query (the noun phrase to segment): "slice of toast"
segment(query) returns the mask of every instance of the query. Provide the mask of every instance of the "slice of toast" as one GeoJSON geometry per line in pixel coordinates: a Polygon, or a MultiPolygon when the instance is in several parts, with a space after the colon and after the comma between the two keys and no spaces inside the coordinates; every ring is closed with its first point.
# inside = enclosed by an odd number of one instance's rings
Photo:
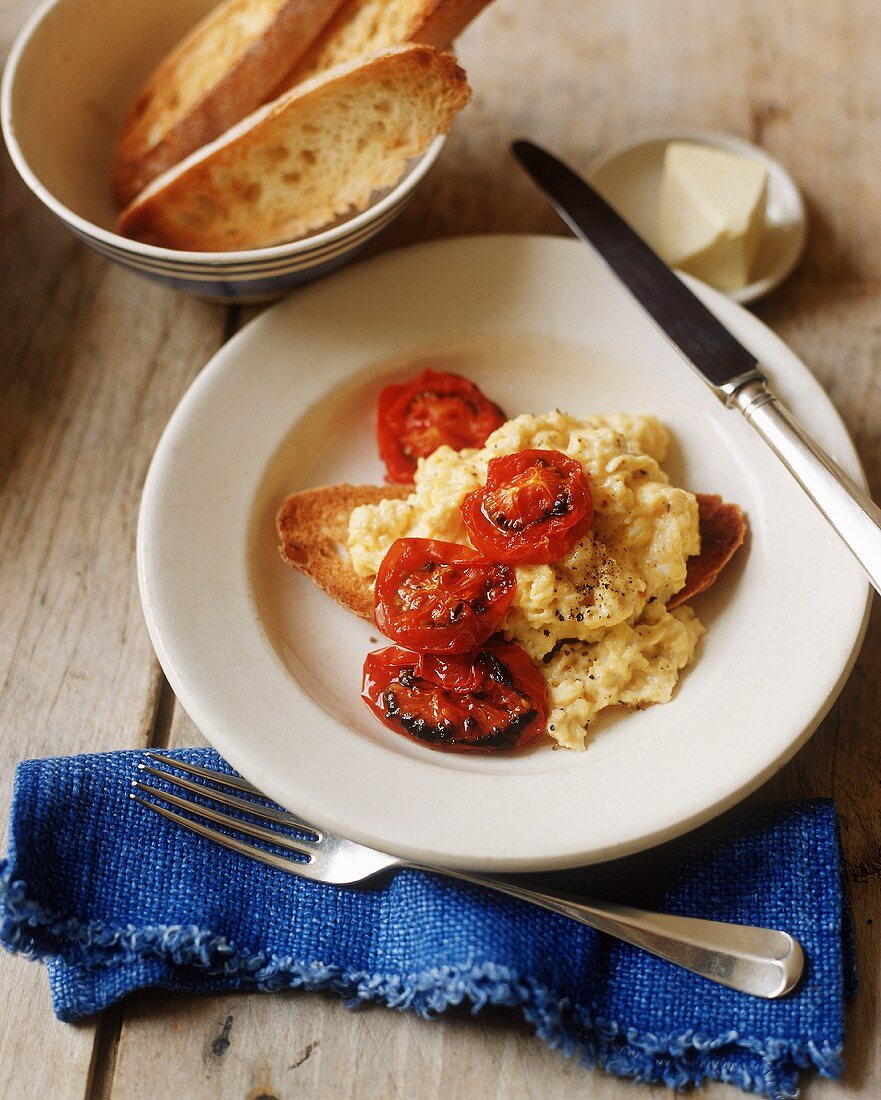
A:
{"type": "Polygon", "coordinates": [[[116,228],[122,235],[153,244],[179,249],[211,251],[254,248],[296,239],[366,205],[373,192],[397,183],[410,158],[423,152],[436,135],[449,131],[456,113],[470,101],[470,91],[464,74],[452,57],[425,45],[404,46],[339,68],[295,88],[259,110],[155,180],[121,214],[116,228]]]}
{"type": "MultiPolygon", "coordinates": [[[[349,518],[354,508],[366,504],[376,504],[385,499],[405,499],[413,490],[407,486],[354,486],[342,484],[305,490],[288,497],[277,514],[276,525],[280,541],[279,551],[284,561],[309,577],[340,604],[368,621],[373,619],[374,599],[372,579],[359,576],[352,566],[347,549],[349,518]]],[[[719,496],[697,494],[702,551],[688,560],[686,584],[667,604],[668,611],[710,587],[744,540],[747,526],[743,512],[737,505],[725,503],[719,496]]]]}
{"type": "Polygon", "coordinates": [[[303,56],[291,68],[280,88],[280,92],[333,67],[404,43],[421,43],[446,51],[470,22],[489,4],[490,0],[365,0],[346,0],[303,56]]]}
{"type": "Polygon", "coordinates": [[[404,499],[413,489],[406,486],[355,486],[341,484],[301,491],[288,497],[277,514],[276,526],[280,541],[279,550],[284,561],[309,577],[339,603],[363,618],[372,621],[374,604],[372,581],[357,574],[352,566],[347,549],[349,518],[353,509],[361,504],[376,504],[387,498],[404,499]]]}
{"type": "Polygon", "coordinates": [[[283,78],[302,57],[339,7],[343,0],[226,0],[190,31],[153,71],[128,112],[117,146],[114,174],[115,195],[120,206],[125,206],[157,176],[220,135],[267,100],[283,78]]]}

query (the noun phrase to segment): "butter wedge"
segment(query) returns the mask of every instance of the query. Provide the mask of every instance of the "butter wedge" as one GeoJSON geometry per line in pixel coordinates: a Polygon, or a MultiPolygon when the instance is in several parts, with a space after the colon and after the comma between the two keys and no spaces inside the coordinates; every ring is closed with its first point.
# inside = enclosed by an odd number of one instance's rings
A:
{"type": "Polygon", "coordinates": [[[703,145],[686,142],[672,142],[666,147],[659,205],[660,252],[665,261],[721,289],[739,289],[751,281],[756,256],[765,230],[767,171],[760,162],[703,145]]]}

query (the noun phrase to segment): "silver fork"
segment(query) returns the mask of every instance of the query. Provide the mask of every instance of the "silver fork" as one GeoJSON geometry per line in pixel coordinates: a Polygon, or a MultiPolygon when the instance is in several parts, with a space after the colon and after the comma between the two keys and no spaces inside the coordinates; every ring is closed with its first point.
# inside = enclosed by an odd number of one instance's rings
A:
{"type": "Polygon", "coordinates": [[[151,752],[148,757],[165,768],[139,763],[139,772],[158,777],[185,792],[266,822],[297,831],[295,835],[261,826],[135,779],[131,797],[141,805],[219,845],[283,871],[326,884],[348,885],[362,882],[383,871],[408,867],[435,873],[488,888],[531,903],[597,929],[723,985],[766,999],[776,999],[793,990],[803,973],[803,952],[797,940],[783,931],[657,913],[612,903],[560,894],[549,895],[497,878],[458,870],[420,865],[345,839],[303,822],[277,807],[257,803],[230,792],[236,791],[265,800],[265,796],[245,780],[151,752]],[[168,807],[172,807],[292,854],[290,858],[226,834],[168,807]],[[164,769],[172,768],[193,778],[178,776],[164,769]]]}

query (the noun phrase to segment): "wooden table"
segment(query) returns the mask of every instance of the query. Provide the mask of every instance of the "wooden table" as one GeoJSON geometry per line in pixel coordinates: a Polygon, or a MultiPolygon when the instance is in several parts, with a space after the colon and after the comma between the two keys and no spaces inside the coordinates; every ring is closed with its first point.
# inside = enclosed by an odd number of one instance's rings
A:
{"type": "MultiPolygon", "coordinates": [[[[663,0],[498,0],[463,39],[460,54],[477,92],[432,180],[375,250],[454,233],[561,231],[544,202],[512,166],[505,149],[512,137],[536,135],[583,167],[597,151],[642,129],[680,124],[721,128],[760,142],[790,167],[805,188],[812,216],[809,249],[798,274],[757,309],[816,371],[855,437],[877,498],[881,489],[881,0],[663,0]]],[[[202,740],[175,702],[152,654],[137,597],[133,550],[140,489],[160,431],[191,378],[245,319],[241,310],[193,301],[123,272],[78,243],[26,192],[4,157],[2,181],[3,313],[0,353],[0,784],[0,829],[4,829],[13,769],[21,757],[154,745],[189,745],[202,740]]],[[[134,996],[90,1022],[73,1027],[54,1020],[41,967],[4,956],[0,968],[0,1097],[316,1098],[543,1097],[643,1098],[668,1092],[606,1078],[548,1051],[513,1014],[452,1014],[433,1024],[376,1007],[353,1013],[324,995],[134,996]]],[[[839,800],[862,987],[850,1013],[844,1084],[810,1081],[805,1097],[881,1097],[881,913],[881,618],[875,609],[863,654],[840,700],[811,742],[757,797],[832,796],[839,800]]],[[[5,0],[0,19],[6,49],[35,0],[5,0]]],[[[713,1086],[706,1097],[734,1097],[728,1086],[713,1086]]]]}

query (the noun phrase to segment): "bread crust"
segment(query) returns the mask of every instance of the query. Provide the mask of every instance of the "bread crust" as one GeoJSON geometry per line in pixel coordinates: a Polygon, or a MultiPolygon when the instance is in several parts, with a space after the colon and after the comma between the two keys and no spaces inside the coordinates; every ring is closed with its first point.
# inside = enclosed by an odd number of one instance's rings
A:
{"type": "Polygon", "coordinates": [[[435,0],[434,4],[427,4],[424,16],[410,34],[409,40],[433,46],[439,49],[448,49],[462,32],[493,0],[435,0]]]}
{"type": "Polygon", "coordinates": [[[422,152],[436,135],[448,131],[457,112],[469,102],[470,92],[465,75],[451,56],[422,45],[403,46],[335,69],[295,88],[257,111],[153,181],[120,215],[116,230],[125,236],[164,247],[202,251],[236,250],[265,246],[296,239],[366,205],[373,191],[396,184],[411,157],[422,152]]]}
{"type": "Polygon", "coordinates": [[[125,206],[156,177],[219,135],[264,103],[283,77],[304,54],[340,6],[343,0],[277,0],[276,10],[257,37],[246,38],[236,51],[234,39],[236,21],[244,17],[250,0],[228,0],[199,23],[155,68],[128,112],[118,141],[114,173],[114,188],[118,205],[125,206]],[[219,60],[223,67],[190,103],[181,105],[186,78],[201,63],[215,69],[219,60]],[[222,54],[232,47],[232,55],[224,64],[222,54]]]}
{"type": "Polygon", "coordinates": [[[389,18],[375,26],[371,20],[360,38],[357,34],[360,13],[370,6],[370,0],[346,0],[306,52],[290,69],[278,87],[276,94],[280,94],[335,65],[348,62],[354,58],[409,42],[429,45],[441,51],[448,50],[462,31],[493,0],[420,0],[411,17],[402,24],[394,5],[389,6],[389,18]]]}

